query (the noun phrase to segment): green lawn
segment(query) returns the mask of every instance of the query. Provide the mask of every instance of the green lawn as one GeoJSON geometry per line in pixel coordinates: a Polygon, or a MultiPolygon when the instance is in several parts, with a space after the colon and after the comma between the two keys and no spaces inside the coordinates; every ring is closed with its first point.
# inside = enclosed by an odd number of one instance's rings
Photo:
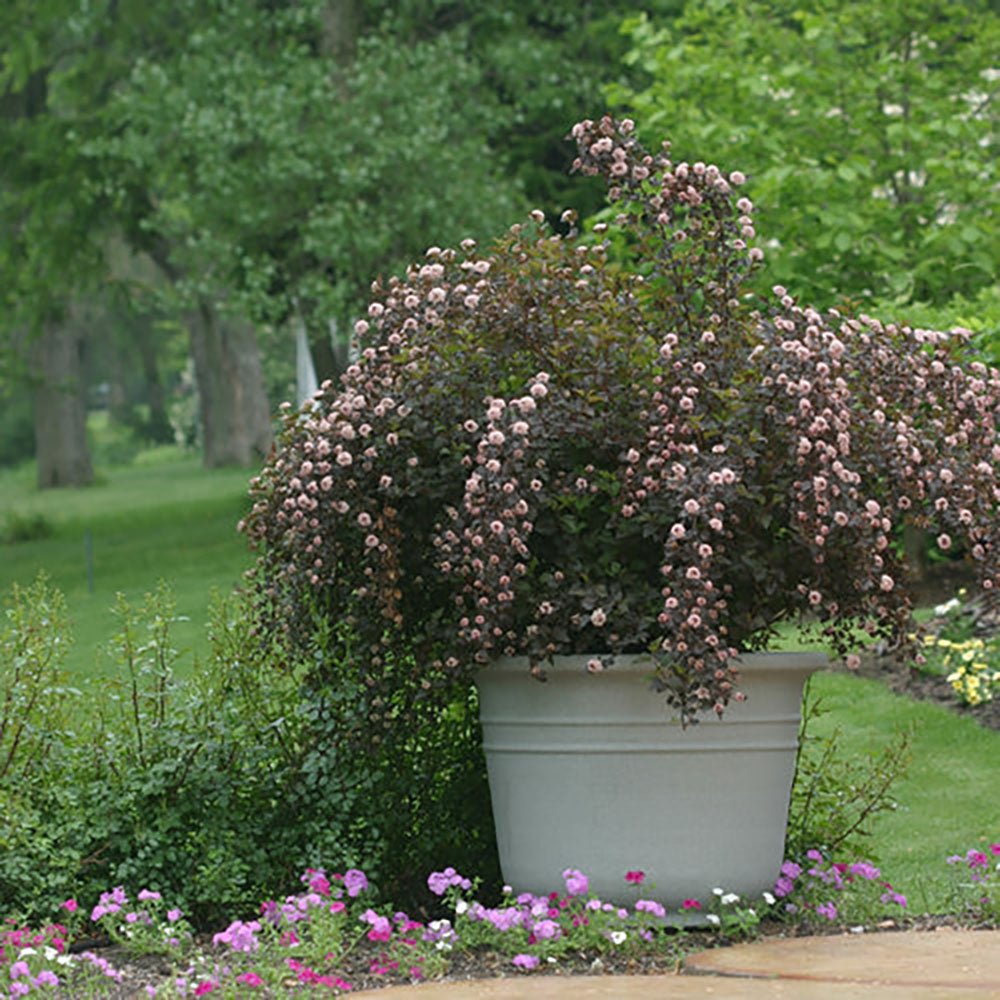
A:
{"type": "MultiPolygon", "coordinates": [[[[206,610],[212,590],[230,591],[253,559],[235,526],[245,510],[247,483],[252,472],[244,469],[204,470],[197,457],[184,455],[173,449],[159,449],[129,466],[113,468],[100,475],[98,483],[87,488],[37,491],[31,467],[0,471],[0,532],[11,514],[21,519],[40,514],[53,528],[50,537],[0,546],[0,591],[6,592],[12,583],[30,584],[41,570],[65,593],[77,638],[67,666],[71,673],[101,673],[107,668],[99,651],[115,627],[110,610],[119,591],[136,601],[163,579],[174,591],[178,614],[191,619],[177,625],[174,636],[181,649],[204,650],[206,610]],[[92,557],[92,592],[88,582],[87,539],[92,557]]],[[[190,666],[190,654],[181,662],[190,666]]]]}
{"type": "Polygon", "coordinates": [[[840,727],[844,752],[856,758],[876,751],[890,741],[894,732],[914,726],[911,765],[893,791],[900,808],[877,818],[870,847],[887,878],[909,894],[912,911],[944,912],[949,908],[947,856],[1000,841],[1000,796],[997,791],[1000,734],[938,706],[891,693],[881,682],[837,672],[825,672],[812,678],[812,691],[830,711],[813,725],[817,736],[840,727]]]}

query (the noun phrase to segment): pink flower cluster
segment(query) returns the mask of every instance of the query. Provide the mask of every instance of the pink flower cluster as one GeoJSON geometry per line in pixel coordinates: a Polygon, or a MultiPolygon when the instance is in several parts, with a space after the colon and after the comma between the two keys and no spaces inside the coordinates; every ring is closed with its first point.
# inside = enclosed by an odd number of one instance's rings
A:
{"type": "Polygon", "coordinates": [[[641,147],[632,123],[606,118],[574,127],[580,172],[605,176],[618,217],[586,234],[551,235],[540,213],[510,231],[487,256],[468,240],[457,250],[433,248],[403,276],[375,283],[367,315],[357,326],[359,354],[338,385],[326,384],[307,408],[288,415],[280,447],[252,487],[253,508],[242,526],[261,552],[256,585],[273,627],[308,645],[319,612],[338,624],[338,660],[367,691],[367,724],[391,724],[384,707],[401,681],[392,664],[418,662],[420,697],[429,697],[499,656],[525,656],[538,677],[553,654],[586,653],[590,673],[613,667],[614,654],[653,650],[658,661],[657,685],[687,721],[739,698],[738,652],[764,644],[776,623],[794,617],[821,631],[838,655],[851,654],[857,624],[892,644],[906,644],[910,627],[905,565],[894,539],[906,523],[932,528],[942,549],[962,550],[988,589],[999,584],[1000,375],[977,360],[963,331],[939,333],[811,309],[780,286],[766,299],[751,295],[745,280],[760,264],[751,200],[735,193],[744,176],[641,147]]]}
{"type": "Polygon", "coordinates": [[[873,885],[880,891],[879,900],[882,904],[891,903],[904,909],[908,906],[907,898],[881,877],[880,869],[867,860],[850,863],[828,861],[820,851],[814,849],[807,852],[806,860],[812,863],[806,866],[786,859],[774,887],[774,896],[782,900],[787,913],[807,915],[812,912],[832,922],[841,915],[835,900],[835,894],[844,893],[853,886],[873,885]]]}

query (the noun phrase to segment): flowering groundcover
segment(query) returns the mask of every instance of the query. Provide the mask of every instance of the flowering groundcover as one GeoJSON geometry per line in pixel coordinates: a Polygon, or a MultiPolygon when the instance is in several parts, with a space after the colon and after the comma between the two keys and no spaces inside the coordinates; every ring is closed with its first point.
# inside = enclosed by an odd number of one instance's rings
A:
{"type": "MultiPolygon", "coordinates": [[[[152,998],[273,996],[306,991],[339,996],[357,987],[438,978],[451,972],[525,974],[556,968],[594,972],[676,964],[687,950],[760,932],[762,922],[784,921],[801,929],[850,926],[857,932],[890,914],[900,919],[909,905],[905,894],[892,886],[871,861],[836,862],[813,849],[800,861],[786,860],[774,888],[759,900],[746,900],[717,886],[683,903],[682,912],[704,917],[705,931],[679,931],[661,905],[645,897],[646,877],[639,869],[622,874],[636,896],[629,908],[603,902],[590,894],[587,874],[570,867],[563,872],[564,889],[544,895],[517,893],[507,885],[493,906],[478,901],[479,884],[450,867],[431,873],[426,882],[447,915],[421,921],[390,907],[369,906],[370,885],[362,870],[328,874],[324,869],[307,869],[299,893],[265,902],[252,920],[235,920],[206,942],[195,942],[182,914],[150,890],[139,891],[133,902],[122,886],[103,893],[85,921],[76,899],[63,903],[63,922],[37,930],[9,925],[0,935],[0,997],[45,996],[102,997],[147,996],[152,998]],[[74,936],[91,937],[101,932],[120,947],[113,958],[93,950],[73,950],[74,936]],[[158,954],[163,964],[142,983],[133,968],[136,957],[158,954]]],[[[1000,842],[946,859],[955,880],[956,915],[970,922],[995,923],[1000,919],[1000,842]]]]}

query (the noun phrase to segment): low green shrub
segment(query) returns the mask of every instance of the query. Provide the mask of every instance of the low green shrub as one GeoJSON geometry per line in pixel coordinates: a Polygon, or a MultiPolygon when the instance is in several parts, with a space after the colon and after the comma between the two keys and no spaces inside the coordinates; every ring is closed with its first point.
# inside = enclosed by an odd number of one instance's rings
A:
{"type": "Polygon", "coordinates": [[[238,598],[217,601],[211,612],[211,653],[188,680],[177,679],[171,629],[176,617],[169,591],[162,587],[136,607],[119,597],[115,610],[118,624],[108,649],[117,669],[112,679],[72,691],[61,684],[59,657],[69,641],[61,595],[42,580],[27,590],[15,588],[0,648],[0,808],[0,910],[28,918],[50,914],[71,895],[91,905],[109,885],[139,886],[171,895],[198,926],[210,926],[224,915],[253,909],[261,897],[281,895],[304,867],[365,861],[378,894],[420,907],[427,902],[427,888],[416,874],[442,859],[472,864],[499,882],[474,705],[467,696],[408,710],[402,702],[392,708],[400,723],[370,741],[363,717],[364,698],[339,674],[335,685],[314,668],[336,645],[318,631],[310,664],[263,638],[246,603],[238,598]]]}
{"type": "Polygon", "coordinates": [[[898,808],[892,792],[894,786],[905,774],[910,761],[912,730],[899,730],[893,739],[877,752],[862,758],[853,758],[843,750],[839,728],[823,736],[813,736],[810,725],[826,713],[820,701],[812,698],[808,684],[803,701],[795,779],[791,795],[786,842],[786,858],[801,859],[811,850],[822,849],[831,855],[856,853],[871,858],[875,854],[870,843],[873,823],[880,814],[898,808]]]}
{"type": "Polygon", "coordinates": [[[306,640],[282,649],[284,660],[296,662],[302,673],[299,694],[310,744],[300,765],[307,779],[302,791],[310,795],[327,794],[332,774],[358,791],[352,834],[360,852],[351,856],[352,863],[363,863],[380,890],[411,906],[428,902],[421,872],[454,863],[481,872],[491,886],[501,884],[475,690],[461,683],[445,689],[430,689],[413,662],[386,663],[393,676],[392,695],[386,702],[358,670],[346,668],[345,649],[357,639],[348,627],[332,624],[330,616],[313,607],[306,640]]]}
{"type": "Polygon", "coordinates": [[[69,644],[65,603],[60,592],[52,588],[42,576],[27,589],[14,584],[0,624],[0,817],[0,901],[17,904],[23,901],[49,904],[49,913],[59,889],[50,890],[49,881],[64,886],[77,867],[78,856],[65,842],[66,815],[72,815],[72,791],[61,784],[70,762],[72,737],[68,702],[80,693],[65,686],[60,670],[69,644]],[[52,877],[38,879],[41,871],[52,877]]]}
{"type": "Polygon", "coordinates": [[[51,536],[54,529],[50,520],[40,513],[20,514],[15,511],[7,512],[4,529],[0,535],[0,539],[5,544],[15,544],[43,539],[51,536]]]}

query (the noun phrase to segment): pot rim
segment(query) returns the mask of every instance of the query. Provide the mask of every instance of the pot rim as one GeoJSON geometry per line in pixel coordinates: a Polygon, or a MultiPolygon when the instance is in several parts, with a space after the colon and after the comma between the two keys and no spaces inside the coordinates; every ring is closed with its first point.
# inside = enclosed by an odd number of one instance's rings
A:
{"type": "MultiPolygon", "coordinates": [[[[740,673],[756,673],[768,671],[805,670],[811,673],[829,667],[832,661],[828,653],[813,651],[764,651],[739,654],[733,661],[740,673]]],[[[546,674],[587,672],[587,662],[594,658],[612,657],[612,663],[606,670],[590,675],[597,677],[607,674],[642,671],[652,674],[656,668],[656,662],[649,653],[619,654],[584,654],[557,654],[540,665],[546,674]]],[[[479,669],[476,674],[528,672],[528,657],[523,655],[512,657],[500,657],[479,669]]]]}

